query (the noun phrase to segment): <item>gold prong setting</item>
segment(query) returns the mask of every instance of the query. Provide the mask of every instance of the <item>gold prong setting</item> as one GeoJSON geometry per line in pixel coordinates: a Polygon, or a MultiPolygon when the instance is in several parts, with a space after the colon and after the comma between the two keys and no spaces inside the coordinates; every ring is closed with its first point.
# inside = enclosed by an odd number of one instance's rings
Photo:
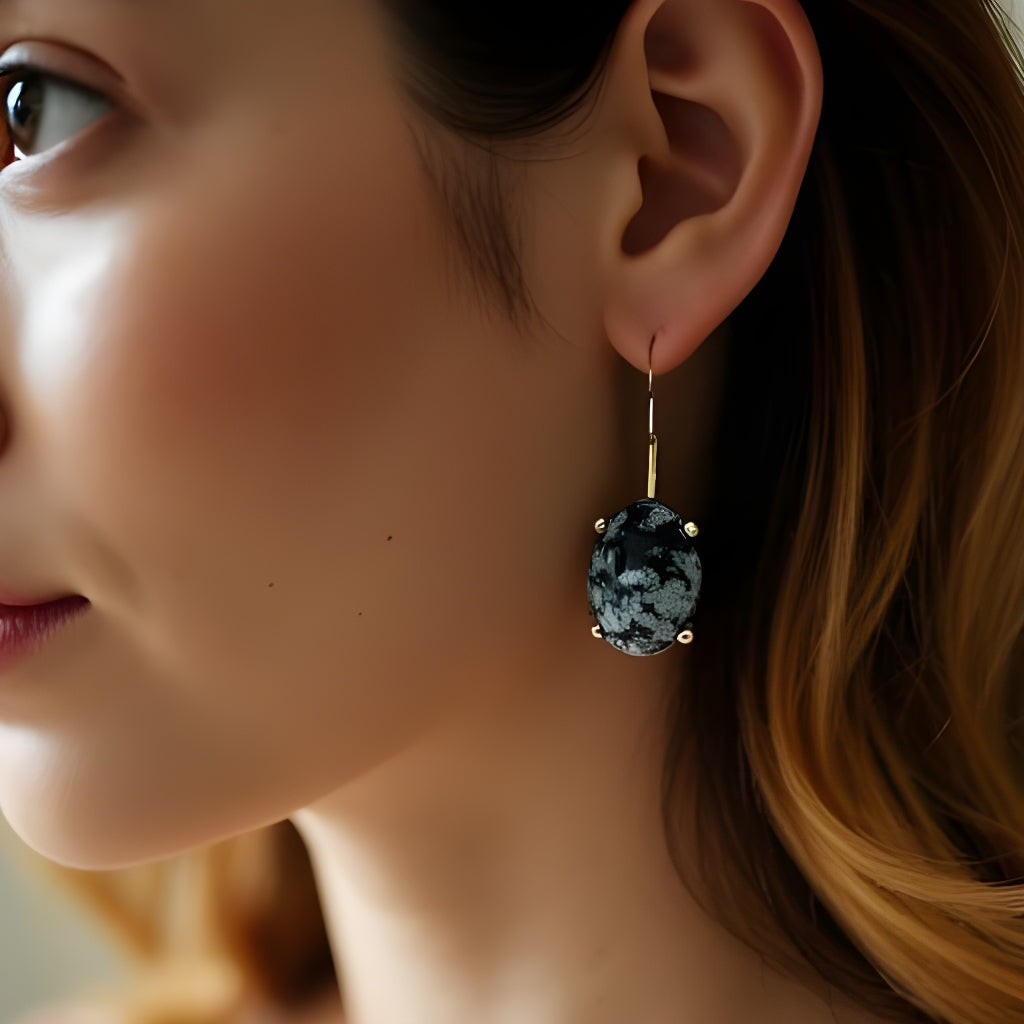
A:
{"type": "Polygon", "coordinates": [[[654,499],[641,499],[607,519],[601,517],[595,525],[596,537],[588,580],[589,610],[598,624],[591,633],[627,654],[650,655],[671,649],[677,642],[687,645],[693,642],[692,618],[699,596],[702,574],[700,560],[691,540],[697,525],[685,522],[676,512],[654,499]]]}

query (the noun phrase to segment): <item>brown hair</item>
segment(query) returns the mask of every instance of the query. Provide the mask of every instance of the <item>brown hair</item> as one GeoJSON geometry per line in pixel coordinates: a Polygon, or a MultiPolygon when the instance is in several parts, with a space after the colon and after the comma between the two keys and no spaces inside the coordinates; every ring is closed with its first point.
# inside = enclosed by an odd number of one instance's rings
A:
{"type": "MultiPolygon", "coordinates": [[[[665,776],[665,824],[701,839],[701,862],[688,883],[720,921],[778,965],[798,972],[807,962],[837,988],[896,1020],[983,1024],[1024,1022],[1024,207],[1024,92],[1021,54],[994,0],[804,0],[826,69],[825,100],[810,165],[784,243],[763,279],[730,318],[731,364],[719,446],[725,473],[702,537],[706,582],[695,662],[704,679],[680,694],[665,776]],[[683,805],[676,781],[698,781],[695,803],[683,805]]],[[[423,3],[391,5],[419,59],[409,91],[420,105],[454,133],[493,141],[543,127],[567,113],[567,98],[587,95],[625,3],[442,3],[429,39],[412,15],[423,3]],[[579,44],[544,29],[556,17],[592,27],[579,44]],[[507,47],[487,61],[486,23],[507,47]],[[528,60],[532,38],[546,40],[541,60],[528,60]]],[[[265,899],[257,904],[221,870],[202,926],[238,975],[286,1003],[330,981],[326,942],[305,859],[279,853],[298,839],[283,825],[206,852],[213,869],[244,849],[264,869],[265,899]],[[296,920],[298,960],[261,939],[286,919],[297,893],[311,909],[296,920]]],[[[159,911],[119,905],[114,876],[90,876],[88,884],[159,953],[159,911]]],[[[502,237],[500,216],[484,204],[462,216],[487,220],[480,247],[502,237]]],[[[500,286],[508,281],[508,247],[499,261],[483,259],[500,286]]]]}
{"type": "Polygon", "coordinates": [[[680,724],[669,765],[667,790],[689,755],[700,759],[697,834],[705,839],[703,889],[720,920],[782,964],[790,962],[778,932],[832,982],[897,1020],[1024,1021],[1024,269],[1024,109],[1019,54],[995,3],[904,3],[863,1],[809,6],[827,77],[822,122],[800,202],[779,257],[730,322],[736,347],[728,397],[743,414],[727,415],[720,459],[731,467],[714,520],[724,571],[711,623],[717,642],[708,644],[705,615],[700,655],[707,680],[680,695],[680,724]]]}

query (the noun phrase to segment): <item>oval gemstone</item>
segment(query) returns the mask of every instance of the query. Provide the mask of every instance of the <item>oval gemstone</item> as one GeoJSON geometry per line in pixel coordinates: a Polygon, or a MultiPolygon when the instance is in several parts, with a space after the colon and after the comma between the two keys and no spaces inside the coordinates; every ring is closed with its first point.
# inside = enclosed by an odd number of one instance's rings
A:
{"type": "Polygon", "coordinates": [[[670,648],[695,611],[702,580],[701,563],[679,515],[654,499],[642,499],[621,510],[609,522],[606,530],[595,542],[588,578],[588,594],[591,612],[600,626],[603,638],[619,650],[632,655],[652,655],[670,648]]]}

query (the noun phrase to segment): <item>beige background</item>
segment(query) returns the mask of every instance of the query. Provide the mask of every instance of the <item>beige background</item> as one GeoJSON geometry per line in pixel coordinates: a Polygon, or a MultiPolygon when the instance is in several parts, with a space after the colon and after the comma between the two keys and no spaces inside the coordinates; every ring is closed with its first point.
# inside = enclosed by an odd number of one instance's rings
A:
{"type": "MultiPolygon", "coordinates": [[[[27,873],[10,854],[11,845],[19,842],[0,816],[0,1024],[16,1024],[29,1009],[64,998],[91,986],[127,976],[129,968],[111,941],[96,929],[93,922],[62,893],[53,891],[31,873],[27,873]]],[[[1024,24],[1024,0],[1004,0],[1016,23],[1024,24]]]]}

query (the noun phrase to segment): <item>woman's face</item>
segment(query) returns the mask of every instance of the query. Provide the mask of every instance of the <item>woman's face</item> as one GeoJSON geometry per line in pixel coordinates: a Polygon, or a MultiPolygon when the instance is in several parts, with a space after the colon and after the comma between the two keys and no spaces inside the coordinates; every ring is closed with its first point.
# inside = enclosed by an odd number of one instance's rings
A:
{"type": "Polygon", "coordinates": [[[159,856],[283,818],[409,744],[472,688],[514,679],[571,612],[586,634],[582,591],[594,509],[564,504],[565,458],[578,458],[574,494],[602,476],[592,420],[565,434],[564,369],[580,356],[570,343],[533,344],[489,314],[454,271],[447,225],[420,163],[375,9],[357,0],[147,0],[7,0],[0,5],[0,36],[7,55],[107,96],[107,107],[43,77],[35,145],[47,147],[0,172],[0,392],[5,440],[0,459],[0,586],[41,598],[80,593],[92,606],[40,651],[0,677],[0,806],[23,837],[40,851],[66,863],[99,868],[159,856]]]}

